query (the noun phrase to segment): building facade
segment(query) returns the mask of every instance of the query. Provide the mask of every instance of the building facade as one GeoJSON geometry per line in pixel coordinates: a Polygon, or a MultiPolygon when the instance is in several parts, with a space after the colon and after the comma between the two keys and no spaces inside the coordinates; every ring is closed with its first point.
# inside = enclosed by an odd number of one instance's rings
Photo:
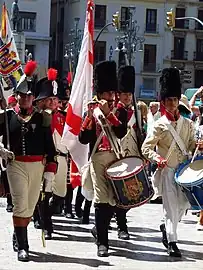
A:
{"type": "MultiPolygon", "coordinates": [[[[121,23],[127,19],[129,15],[128,10],[133,8],[133,15],[138,24],[137,32],[137,36],[142,36],[145,38],[143,49],[138,49],[132,56],[132,63],[135,67],[136,73],[136,96],[143,100],[150,100],[158,98],[159,94],[159,79],[161,69],[173,66],[184,70],[188,73],[183,82],[183,93],[186,88],[198,87],[202,84],[203,72],[203,27],[194,21],[180,20],[176,20],[176,24],[173,32],[168,28],[166,22],[166,13],[172,8],[176,11],[176,17],[192,16],[196,17],[203,21],[203,1],[197,0],[181,0],[177,1],[173,0],[147,0],[143,1],[133,0],[124,1],[114,0],[95,0],[95,29],[94,38],[96,38],[102,27],[111,22],[113,14],[117,11],[120,13],[121,23]]],[[[75,26],[73,22],[78,22],[78,28],[83,30],[85,18],[86,0],[68,0],[65,6],[64,27],[64,44],[71,44],[70,33],[74,33],[75,26]],[[80,18],[79,22],[77,18],[80,18]]],[[[118,45],[118,41],[117,37],[123,35],[123,31],[117,31],[110,25],[101,35],[95,49],[95,62],[110,59],[118,61],[118,53],[116,49],[118,45]]],[[[64,71],[69,69],[69,57],[64,60],[64,71]]]]}
{"type": "MultiPolygon", "coordinates": [[[[176,20],[175,28],[172,32],[166,28],[165,37],[166,42],[165,42],[164,65],[169,66],[176,66],[182,70],[186,70],[189,74],[186,77],[183,82],[183,90],[188,88],[199,87],[203,84],[202,80],[203,76],[203,28],[200,24],[193,20],[176,20]]],[[[194,17],[198,18],[203,22],[203,1],[193,0],[191,1],[179,1],[175,4],[168,4],[167,9],[173,8],[176,12],[176,17],[194,17]]]]}
{"type": "MultiPolygon", "coordinates": [[[[18,0],[18,4],[20,12],[21,22],[20,20],[19,28],[24,32],[25,38],[25,49],[30,53],[32,53],[33,59],[37,61],[38,65],[39,77],[43,77],[46,73],[48,67],[49,55],[49,46],[51,38],[50,35],[50,18],[51,4],[51,0],[18,0]]],[[[11,13],[11,7],[14,0],[7,0],[6,3],[9,14],[11,13]]],[[[0,1],[2,7],[4,1],[0,1]]]]}

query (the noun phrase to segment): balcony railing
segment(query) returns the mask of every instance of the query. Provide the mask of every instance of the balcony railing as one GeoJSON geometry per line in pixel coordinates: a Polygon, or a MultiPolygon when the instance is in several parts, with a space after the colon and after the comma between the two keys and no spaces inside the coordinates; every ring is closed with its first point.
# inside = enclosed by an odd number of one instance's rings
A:
{"type": "Polygon", "coordinates": [[[194,54],[194,61],[203,61],[203,52],[199,52],[195,51],[194,54]]]}
{"type": "Polygon", "coordinates": [[[155,34],[159,32],[159,25],[157,24],[151,24],[149,23],[145,25],[145,33],[152,33],[153,34],[154,33],[155,34]]]}
{"type": "Polygon", "coordinates": [[[146,72],[156,72],[156,63],[144,63],[143,67],[143,71],[146,72]]]}
{"type": "Polygon", "coordinates": [[[171,59],[176,60],[188,60],[188,51],[178,51],[172,50],[171,53],[171,59]]]}
{"type": "Polygon", "coordinates": [[[182,29],[189,29],[189,20],[185,19],[186,20],[176,20],[175,24],[175,28],[182,29]]]}

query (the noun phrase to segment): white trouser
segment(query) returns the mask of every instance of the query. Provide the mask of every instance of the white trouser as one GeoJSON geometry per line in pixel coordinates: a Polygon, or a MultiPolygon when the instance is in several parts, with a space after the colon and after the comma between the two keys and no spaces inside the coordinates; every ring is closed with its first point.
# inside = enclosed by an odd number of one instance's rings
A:
{"type": "Polygon", "coordinates": [[[94,200],[93,198],[94,203],[107,203],[113,206],[117,205],[116,204],[112,187],[111,186],[110,181],[105,175],[105,170],[111,162],[116,160],[116,155],[112,152],[106,151],[102,151],[104,152],[98,152],[93,155],[92,160],[90,167],[90,172],[92,180],[94,192],[94,200]]]}
{"type": "Polygon", "coordinates": [[[67,161],[66,157],[60,156],[58,156],[57,159],[58,163],[58,167],[57,172],[53,181],[53,185],[52,188],[53,194],[58,195],[56,196],[64,197],[66,196],[67,188],[67,176],[68,168],[67,161]]]}
{"type": "Polygon", "coordinates": [[[177,229],[178,223],[181,219],[185,212],[190,206],[190,205],[184,193],[178,185],[176,184],[174,179],[175,171],[174,169],[167,167],[163,169],[162,176],[162,190],[163,206],[165,223],[168,242],[177,242],[177,229]]]}
{"type": "Polygon", "coordinates": [[[13,161],[8,164],[7,172],[10,189],[14,206],[13,213],[14,217],[21,217],[25,218],[32,217],[35,207],[39,198],[40,190],[41,183],[44,169],[44,165],[40,162],[27,162],[13,161]]]}

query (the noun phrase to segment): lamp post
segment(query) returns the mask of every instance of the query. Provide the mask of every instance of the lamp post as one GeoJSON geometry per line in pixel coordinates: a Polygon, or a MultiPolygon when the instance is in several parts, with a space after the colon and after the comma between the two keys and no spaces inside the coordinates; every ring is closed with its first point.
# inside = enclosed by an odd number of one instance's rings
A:
{"type": "MultiPolygon", "coordinates": [[[[143,51],[143,46],[145,39],[144,37],[139,35],[140,26],[138,25],[136,20],[133,19],[134,10],[136,9],[132,8],[129,8],[129,19],[124,22],[122,22],[123,30],[124,28],[124,33],[122,36],[118,36],[116,39],[117,45],[116,51],[119,51],[119,57],[121,62],[125,61],[125,64],[127,64],[131,65],[133,54],[137,52],[138,51],[143,51]]],[[[119,65],[121,64],[120,62],[119,65]]]]}
{"type": "Polygon", "coordinates": [[[76,18],[74,19],[75,23],[75,28],[70,30],[69,37],[70,42],[65,45],[65,53],[64,57],[69,61],[69,71],[75,73],[76,68],[77,66],[78,58],[81,46],[82,36],[82,31],[78,28],[79,24],[80,18],[76,18]]]}
{"type": "Polygon", "coordinates": [[[113,48],[111,44],[109,51],[109,61],[112,61],[113,52],[113,48]]]}

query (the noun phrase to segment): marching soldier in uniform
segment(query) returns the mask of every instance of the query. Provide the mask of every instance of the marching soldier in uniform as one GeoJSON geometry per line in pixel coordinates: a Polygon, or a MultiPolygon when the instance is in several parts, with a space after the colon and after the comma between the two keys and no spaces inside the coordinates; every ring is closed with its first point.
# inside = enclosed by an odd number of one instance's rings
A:
{"type": "Polygon", "coordinates": [[[65,123],[66,112],[64,110],[68,101],[65,93],[65,89],[63,84],[61,81],[57,81],[57,71],[53,69],[48,69],[48,77],[42,79],[38,82],[37,86],[40,90],[39,96],[35,100],[35,102],[42,104],[41,108],[44,109],[42,113],[48,116],[51,122],[51,126],[52,134],[57,153],[58,170],[54,178],[49,181],[45,182],[45,212],[43,215],[46,233],[46,239],[48,240],[52,238],[53,226],[51,217],[54,213],[57,207],[61,208],[63,204],[64,198],[66,194],[67,184],[67,175],[68,167],[67,163],[68,153],[67,147],[61,144],[61,139],[65,123]],[[61,109],[59,109],[59,99],[61,102],[61,109]]]}
{"type": "MultiPolygon", "coordinates": [[[[127,133],[121,140],[121,144],[122,152],[123,156],[140,156],[137,144],[137,139],[136,134],[134,129],[136,127],[133,104],[133,96],[135,88],[135,70],[133,66],[121,66],[118,72],[118,101],[116,115],[119,115],[123,110],[126,112],[128,125],[127,133]]],[[[118,236],[120,239],[127,240],[130,238],[128,231],[127,222],[126,216],[127,210],[115,207],[115,217],[117,222],[118,228],[118,236]]]]}
{"type": "MultiPolygon", "coordinates": [[[[113,191],[111,186],[104,174],[105,168],[108,164],[116,159],[116,155],[112,150],[109,140],[106,136],[102,136],[101,141],[97,142],[97,140],[102,131],[101,126],[93,115],[94,105],[89,104],[87,114],[84,119],[79,137],[81,144],[90,144],[90,155],[96,142],[99,144],[96,151],[91,158],[90,172],[92,180],[94,191],[95,221],[96,230],[97,236],[98,256],[108,256],[108,229],[110,221],[114,212],[115,201],[113,191]]],[[[116,136],[120,139],[126,134],[127,126],[126,115],[119,114],[119,120],[112,111],[115,97],[115,93],[117,90],[117,84],[116,63],[112,61],[99,62],[95,68],[94,81],[94,91],[96,92],[99,101],[97,105],[102,111],[116,136]]]]}
{"type": "Polygon", "coordinates": [[[127,114],[128,128],[127,133],[121,140],[121,145],[124,157],[125,156],[140,156],[141,154],[138,148],[137,141],[137,137],[135,132],[136,126],[136,122],[134,113],[133,100],[133,96],[135,88],[135,70],[133,66],[124,66],[119,69],[118,76],[118,95],[119,101],[117,105],[117,113],[119,114],[121,110],[125,110],[127,114]]]}
{"type": "MultiPolygon", "coordinates": [[[[8,163],[7,172],[10,189],[14,206],[13,211],[13,224],[14,228],[13,243],[13,247],[15,251],[18,251],[18,261],[29,261],[29,249],[27,232],[27,228],[33,214],[40,193],[40,189],[43,175],[44,173],[44,177],[54,175],[57,169],[56,152],[52,136],[51,128],[42,114],[36,111],[32,104],[34,97],[35,81],[32,80],[31,75],[36,65],[31,61],[26,64],[25,73],[22,77],[16,88],[16,92],[19,106],[19,111],[17,114],[12,110],[7,110],[10,145],[11,151],[15,154],[15,159],[8,163]]],[[[0,132],[3,137],[4,145],[6,145],[6,129],[3,113],[0,116],[0,132]]]]}
{"type": "MultiPolygon", "coordinates": [[[[169,256],[181,257],[181,253],[177,246],[177,226],[183,215],[190,206],[185,196],[180,187],[175,182],[174,177],[176,168],[185,160],[187,159],[187,153],[194,150],[196,145],[194,134],[194,130],[193,123],[188,119],[181,116],[178,110],[179,101],[181,97],[181,86],[179,69],[174,68],[167,68],[162,71],[162,75],[160,79],[161,88],[161,92],[160,92],[162,109],[164,114],[160,119],[156,121],[152,132],[145,140],[142,146],[143,155],[149,160],[153,162],[154,161],[158,164],[159,170],[156,171],[153,177],[154,186],[157,188],[158,194],[162,195],[165,220],[165,224],[161,224],[160,228],[162,232],[162,241],[168,252],[169,256]],[[176,136],[182,140],[186,150],[186,154],[181,150],[177,141],[171,133],[169,125],[173,128],[177,135],[176,136]],[[174,140],[174,147],[171,146],[174,140]],[[154,151],[156,145],[157,152],[154,151]]],[[[199,142],[199,147],[202,148],[202,142],[199,142]]]]}

